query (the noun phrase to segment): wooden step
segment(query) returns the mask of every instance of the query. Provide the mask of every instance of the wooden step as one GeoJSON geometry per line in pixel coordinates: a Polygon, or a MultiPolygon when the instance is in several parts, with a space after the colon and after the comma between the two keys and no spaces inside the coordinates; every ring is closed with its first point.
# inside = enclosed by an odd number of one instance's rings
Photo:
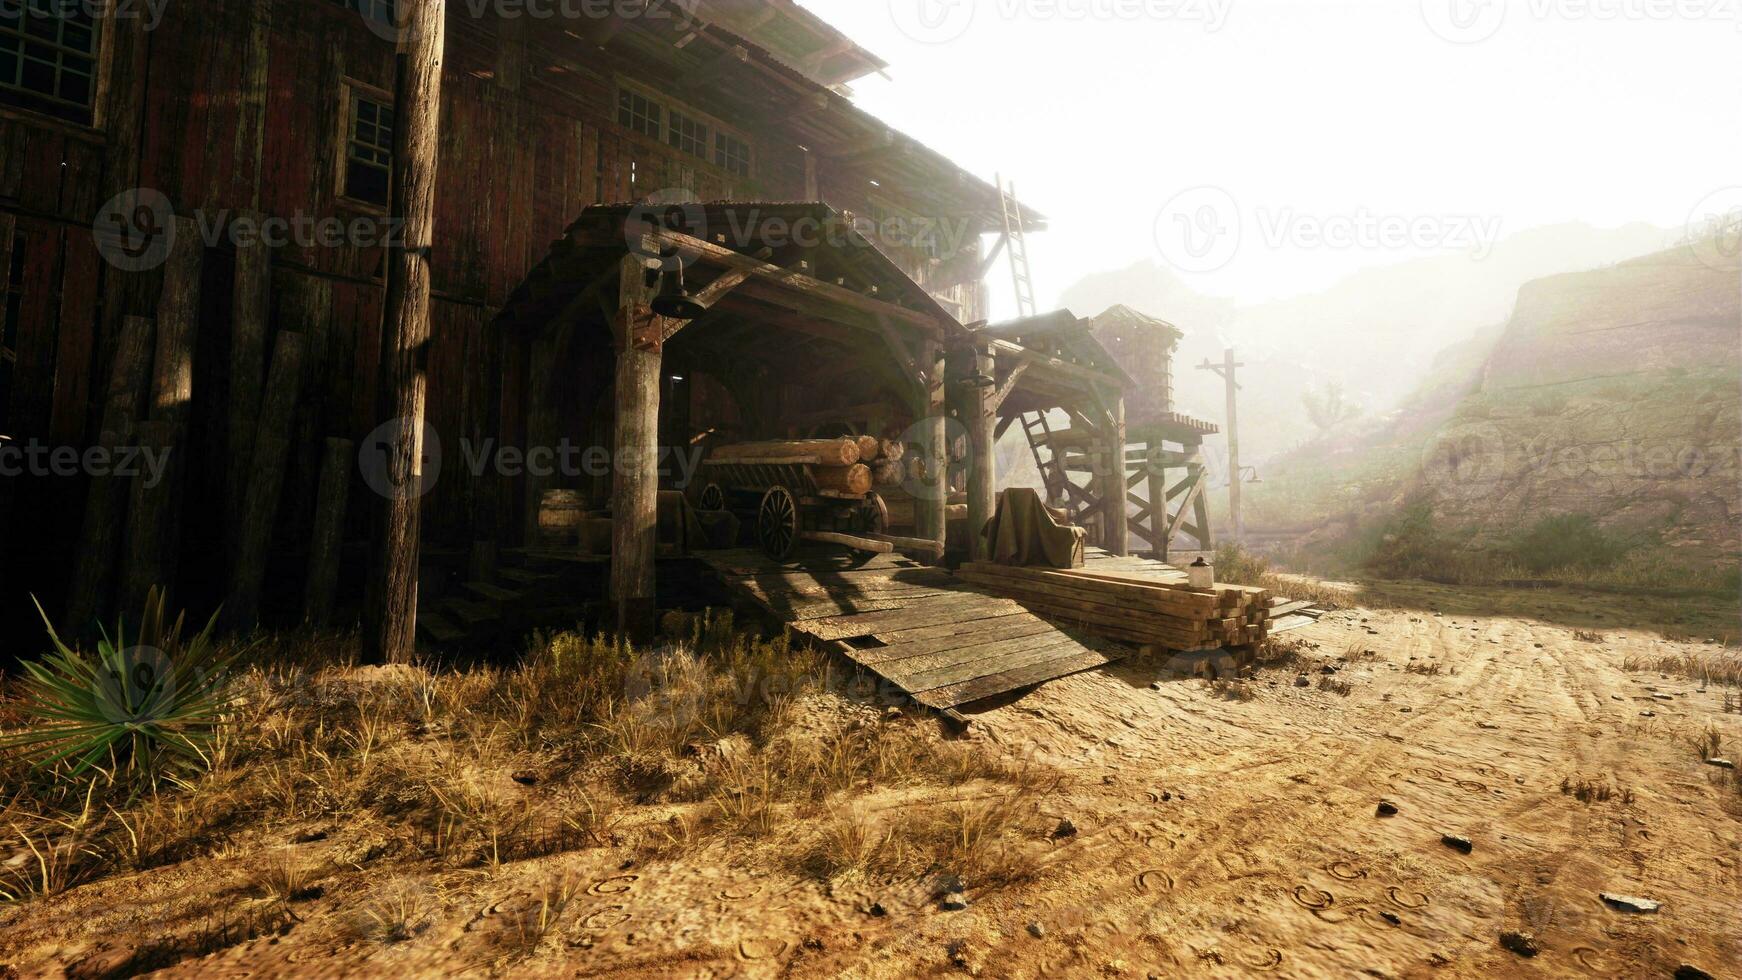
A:
{"type": "Polygon", "coordinates": [[[522,586],[528,586],[546,583],[554,580],[555,576],[550,574],[531,571],[520,568],[498,568],[498,576],[511,583],[522,586]]]}
{"type": "Polygon", "coordinates": [[[450,598],[444,603],[445,611],[452,614],[469,628],[496,622],[501,619],[501,611],[486,604],[458,598],[450,598]]]}
{"type": "Polygon", "coordinates": [[[466,582],[462,587],[477,598],[487,602],[504,603],[514,602],[524,598],[522,593],[484,582],[466,582]]]}
{"type": "Polygon", "coordinates": [[[434,612],[426,612],[418,616],[417,629],[431,640],[442,645],[458,644],[466,639],[466,631],[441,614],[434,612]]]}

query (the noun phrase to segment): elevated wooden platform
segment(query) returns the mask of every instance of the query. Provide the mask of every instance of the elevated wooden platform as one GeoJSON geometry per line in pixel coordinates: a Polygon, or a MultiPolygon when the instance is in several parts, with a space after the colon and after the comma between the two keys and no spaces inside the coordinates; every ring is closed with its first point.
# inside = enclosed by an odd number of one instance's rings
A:
{"type": "Polygon", "coordinates": [[[788,624],[794,632],[830,646],[929,707],[947,709],[1098,667],[1130,655],[1130,648],[1057,626],[1021,605],[964,583],[947,571],[925,566],[898,556],[878,556],[856,568],[843,556],[815,555],[780,565],[751,550],[706,552],[696,556],[714,570],[728,590],[788,624]]]}

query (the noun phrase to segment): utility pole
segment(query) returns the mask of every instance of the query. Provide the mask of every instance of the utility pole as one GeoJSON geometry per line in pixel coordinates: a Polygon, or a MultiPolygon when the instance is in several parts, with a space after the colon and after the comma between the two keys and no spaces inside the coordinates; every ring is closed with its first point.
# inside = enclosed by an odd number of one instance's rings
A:
{"type": "Polygon", "coordinates": [[[1225,349],[1223,362],[1217,365],[1207,359],[1197,369],[1212,371],[1224,379],[1226,390],[1226,431],[1228,450],[1229,501],[1233,540],[1238,544],[1243,544],[1243,521],[1241,509],[1241,471],[1239,460],[1236,393],[1242,388],[1237,381],[1237,370],[1246,366],[1236,362],[1233,348],[1225,349]]]}

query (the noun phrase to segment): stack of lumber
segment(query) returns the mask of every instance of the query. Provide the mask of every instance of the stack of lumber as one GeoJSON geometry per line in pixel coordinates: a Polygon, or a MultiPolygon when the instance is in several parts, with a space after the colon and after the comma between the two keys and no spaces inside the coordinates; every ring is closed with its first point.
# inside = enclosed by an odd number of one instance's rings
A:
{"type": "Polygon", "coordinates": [[[906,449],[901,442],[862,436],[840,438],[750,442],[717,446],[710,453],[708,464],[719,466],[739,464],[749,467],[795,465],[808,466],[818,490],[857,495],[868,493],[874,485],[898,484],[904,475],[900,464],[906,449]]]}
{"type": "Polygon", "coordinates": [[[1034,612],[1081,627],[1088,632],[1129,643],[1183,651],[1254,645],[1267,636],[1272,596],[1264,589],[1219,583],[1208,590],[1190,589],[1182,572],[1177,579],[1084,569],[1019,567],[977,562],[964,565],[958,573],[964,580],[1016,600],[1034,612]]]}

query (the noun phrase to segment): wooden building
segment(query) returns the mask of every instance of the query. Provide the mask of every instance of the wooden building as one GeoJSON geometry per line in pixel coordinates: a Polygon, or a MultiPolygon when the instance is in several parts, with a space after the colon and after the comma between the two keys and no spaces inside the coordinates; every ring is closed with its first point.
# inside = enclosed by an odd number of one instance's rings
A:
{"type": "MultiPolygon", "coordinates": [[[[379,380],[397,41],[381,0],[268,0],[250,5],[191,0],[161,7],[162,23],[129,17],[93,20],[77,4],[0,21],[0,433],[17,446],[86,448],[153,438],[178,447],[170,488],[153,500],[76,475],[0,481],[0,606],[22,616],[33,592],[52,610],[68,608],[70,581],[91,594],[75,610],[94,614],[149,578],[169,579],[195,608],[228,598],[254,467],[250,455],[280,349],[289,416],[268,444],[283,443],[282,484],[265,504],[273,540],[266,606],[296,612],[334,438],[358,444],[381,422],[379,380]],[[120,358],[139,362],[141,345],[153,367],[144,378],[113,370],[120,358]],[[181,236],[171,255],[150,253],[172,226],[181,236]],[[135,572],[127,568],[141,549],[154,557],[135,572]]],[[[513,8],[448,7],[442,82],[427,371],[429,424],[450,446],[496,435],[505,384],[521,367],[497,322],[516,290],[585,207],[606,201],[820,201],[877,237],[877,252],[933,302],[939,321],[974,322],[984,311],[982,234],[1001,228],[999,191],[853,106],[847,84],[883,63],[789,0],[703,3],[552,22],[513,8]]],[[[422,502],[428,544],[468,548],[487,503],[454,458],[422,502]]],[[[339,536],[356,544],[368,525],[354,498],[339,536]]],[[[523,497],[506,502],[505,539],[524,525],[523,497]]]]}

